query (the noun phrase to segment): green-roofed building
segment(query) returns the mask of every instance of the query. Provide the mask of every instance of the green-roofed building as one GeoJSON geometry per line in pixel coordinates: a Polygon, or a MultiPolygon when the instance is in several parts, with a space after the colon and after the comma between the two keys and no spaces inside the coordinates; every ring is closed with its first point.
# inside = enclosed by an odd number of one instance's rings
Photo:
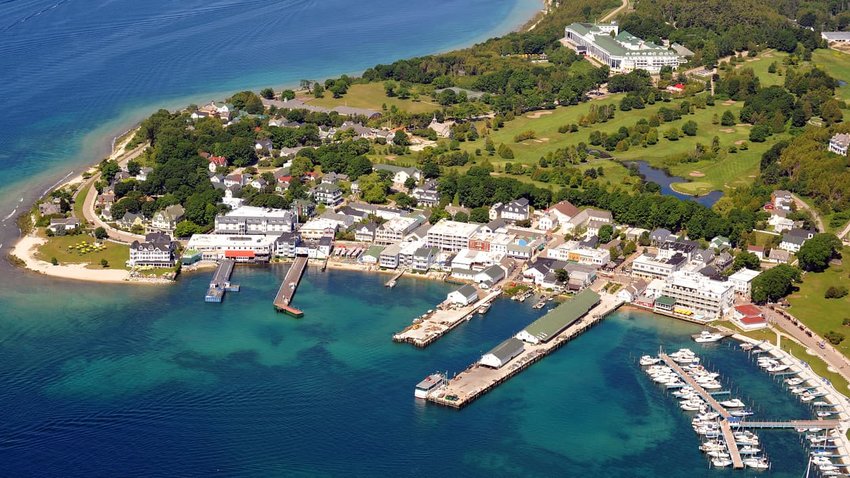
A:
{"type": "Polygon", "coordinates": [[[569,301],[552,310],[517,334],[516,338],[528,343],[535,344],[547,342],[584,316],[595,306],[600,302],[600,295],[590,289],[586,289],[576,295],[569,301]]]}
{"type": "Polygon", "coordinates": [[[646,70],[651,73],[657,73],[665,66],[669,66],[675,69],[687,60],[674,50],[651,42],[645,41],[625,31],[620,31],[616,23],[604,24],[574,23],[565,27],[565,39],[575,48],[578,53],[590,56],[606,64],[615,72],[626,72],[638,69],[646,70]]]}
{"type": "Polygon", "coordinates": [[[361,255],[359,259],[360,262],[366,264],[378,264],[380,260],[380,254],[384,251],[385,247],[377,245],[373,245],[368,248],[366,252],[361,255]]]}

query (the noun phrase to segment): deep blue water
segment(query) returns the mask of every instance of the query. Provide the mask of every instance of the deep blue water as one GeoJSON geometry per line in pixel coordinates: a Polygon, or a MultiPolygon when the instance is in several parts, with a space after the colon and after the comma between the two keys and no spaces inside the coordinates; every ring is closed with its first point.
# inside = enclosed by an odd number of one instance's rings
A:
{"type": "MultiPolygon", "coordinates": [[[[687,477],[749,476],[743,472],[710,470],[686,416],[671,397],[648,380],[634,360],[641,354],[688,346],[697,351],[746,400],[763,411],[762,418],[803,417],[810,413],[738,351],[724,344],[700,347],[688,339],[697,327],[644,313],[620,312],[461,411],[427,405],[412,398],[414,384],[433,370],[458,372],[541,314],[528,304],[499,300],[485,317],[477,316],[424,350],[391,342],[391,335],[443,298],[451,288],[442,283],[405,279],[391,291],[382,286],[386,276],[310,269],[294,301],[307,315],[299,321],[274,312],[271,303],[286,266],[271,268],[238,268],[234,278],[243,291],[229,294],[221,305],[202,303],[210,273],[188,274],[174,287],[69,286],[47,293],[35,283],[27,293],[7,294],[3,304],[10,313],[0,316],[0,458],[0,476],[394,476],[544,476],[687,477]]],[[[794,432],[759,432],[774,466],[770,476],[802,477],[805,455],[794,432]]]]}
{"type": "MultiPolygon", "coordinates": [[[[540,0],[419,0],[405,3],[389,0],[16,0],[0,2],[0,96],[3,100],[0,133],[0,221],[13,211],[22,196],[29,203],[71,170],[78,172],[106,155],[111,139],[162,106],[173,108],[223,98],[229,92],[245,89],[298,84],[300,79],[318,80],[346,73],[355,73],[381,62],[452,49],[507,32],[529,19],[542,5],[540,0]]],[[[7,227],[0,244],[12,238],[7,227]]]]}
{"type": "Polygon", "coordinates": [[[680,193],[674,190],[671,185],[675,183],[687,182],[685,178],[670,175],[665,170],[651,166],[645,161],[631,161],[626,164],[628,165],[633,163],[637,165],[640,175],[647,181],[657,183],[661,188],[661,193],[667,195],[673,196],[683,200],[692,200],[707,207],[713,206],[723,195],[723,191],[712,191],[707,194],[697,197],[680,193]]]}

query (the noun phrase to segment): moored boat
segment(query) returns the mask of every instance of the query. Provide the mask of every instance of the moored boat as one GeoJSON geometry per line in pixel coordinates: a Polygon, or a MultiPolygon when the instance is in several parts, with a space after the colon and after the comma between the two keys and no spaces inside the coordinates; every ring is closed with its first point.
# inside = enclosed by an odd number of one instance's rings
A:
{"type": "Polygon", "coordinates": [[[435,373],[430,375],[417,384],[415,388],[415,397],[422,399],[427,398],[430,393],[443,386],[446,381],[446,376],[441,373],[435,373]]]}

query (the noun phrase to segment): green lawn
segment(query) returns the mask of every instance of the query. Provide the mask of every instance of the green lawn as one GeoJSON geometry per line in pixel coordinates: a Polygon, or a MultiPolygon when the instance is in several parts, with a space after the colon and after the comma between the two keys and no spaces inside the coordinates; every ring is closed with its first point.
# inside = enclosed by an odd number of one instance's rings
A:
{"type": "Polygon", "coordinates": [[[761,86],[765,87],[784,84],[785,77],[775,73],[768,73],[769,66],[774,62],[777,62],[778,70],[784,72],[785,68],[783,64],[783,59],[787,57],[788,53],[772,50],[765,50],[754,58],[747,58],[745,62],[736,64],[736,68],[751,68],[759,79],[761,86]]]}
{"type": "Polygon", "coordinates": [[[393,105],[400,109],[412,113],[421,113],[434,111],[440,108],[439,104],[432,102],[430,96],[424,95],[417,101],[387,97],[382,83],[369,83],[367,84],[353,84],[342,98],[334,99],[329,91],[325,93],[325,97],[317,99],[309,97],[304,98],[309,104],[331,108],[338,106],[346,106],[370,109],[381,111],[385,104],[388,108],[393,105]]]}
{"type": "Polygon", "coordinates": [[[833,77],[846,83],[835,91],[842,100],[850,101],[850,54],[830,49],[829,50],[819,49],[813,52],[812,60],[818,66],[823,69],[833,77]]]}
{"type": "Polygon", "coordinates": [[[73,208],[74,216],[82,222],[85,222],[85,218],[83,212],[83,208],[86,198],[91,191],[93,183],[90,183],[81,190],[77,196],[73,208]]]}
{"type": "MultiPolygon", "coordinates": [[[[845,266],[832,267],[821,273],[806,273],[798,291],[787,298],[792,307],[788,311],[821,336],[830,331],[840,332],[850,337],[850,328],[841,324],[843,320],[850,317],[850,295],[840,299],[825,299],[824,294],[828,287],[841,285],[850,288],[850,269],[845,266]]],[[[850,357],[850,338],[840,343],[836,348],[846,355],[850,357]]],[[[850,260],[850,248],[845,248],[843,254],[845,261],[850,260]]]]}
{"type": "Polygon", "coordinates": [[[101,259],[107,259],[110,268],[126,270],[126,262],[129,258],[129,246],[106,241],[101,242],[105,246],[100,250],[84,252],[72,247],[86,243],[91,246],[96,240],[90,236],[82,235],[76,236],[60,236],[48,238],[46,243],[39,247],[36,253],[37,258],[49,262],[55,257],[60,264],[88,264],[87,268],[96,269],[101,269],[101,259]]]}

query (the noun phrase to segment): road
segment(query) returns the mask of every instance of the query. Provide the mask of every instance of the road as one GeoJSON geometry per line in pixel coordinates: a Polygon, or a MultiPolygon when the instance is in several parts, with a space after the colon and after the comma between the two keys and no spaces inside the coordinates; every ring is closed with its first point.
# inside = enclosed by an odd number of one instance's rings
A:
{"type": "MultiPolygon", "coordinates": [[[[103,227],[107,232],[109,238],[115,241],[126,243],[131,243],[137,240],[144,241],[144,236],[118,230],[110,226],[100,219],[95,210],[95,202],[97,195],[94,191],[93,185],[84,199],[83,210],[83,214],[86,221],[92,224],[96,227],[103,227]]],[[[147,143],[140,146],[118,158],[118,163],[122,166],[131,160],[141,155],[143,151],[147,148],[147,143]]],[[[78,191],[84,190],[87,186],[92,185],[101,177],[99,171],[81,185],[78,191]]]]}
{"type": "MultiPolygon", "coordinates": [[[[850,381],[850,361],[840,352],[833,348],[831,344],[821,337],[812,331],[798,320],[783,310],[766,307],[762,307],[767,321],[802,344],[815,353],[815,355],[823,360],[832,368],[847,380],[850,381]],[[819,344],[824,344],[824,348],[821,348],[819,344]]],[[[840,392],[844,393],[847,391],[843,390],[840,392]]],[[[805,357],[798,357],[805,360],[805,357]]]]}
{"type": "Polygon", "coordinates": [[[795,194],[792,194],[792,197],[799,211],[800,209],[808,211],[811,215],[819,232],[825,232],[826,230],[824,223],[822,218],[817,211],[810,207],[808,204],[795,194]]]}
{"type": "Polygon", "coordinates": [[[850,223],[848,223],[837,235],[838,238],[845,242],[845,244],[850,244],[846,236],[850,233],[850,223]]]}
{"type": "Polygon", "coordinates": [[[627,8],[629,4],[629,0],[622,0],[621,6],[610,12],[608,14],[601,18],[600,23],[608,22],[621,13],[623,10],[627,8]]]}

